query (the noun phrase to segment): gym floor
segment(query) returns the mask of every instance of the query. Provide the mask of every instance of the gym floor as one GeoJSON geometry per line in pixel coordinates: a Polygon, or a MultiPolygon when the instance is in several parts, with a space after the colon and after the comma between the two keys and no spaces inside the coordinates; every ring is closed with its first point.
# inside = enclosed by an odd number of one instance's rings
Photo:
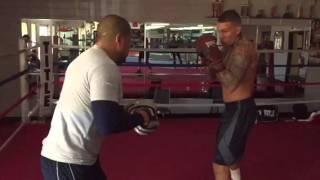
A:
{"type": "MultiPolygon", "coordinates": [[[[176,180],[180,179],[187,180],[209,180],[213,179],[211,167],[212,152],[214,152],[214,148],[215,135],[218,119],[211,117],[182,117],[170,118],[162,119],[161,129],[149,136],[139,136],[132,132],[112,135],[112,137],[106,139],[101,152],[101,163],[110,180],[137,180],[141,179],[164,180],[176,180]]],[[[247,149],[242,166],[243,179],[250,180],[268,180],[272,179],[277,180],[284,179],[288,180],[317,179],[320,165],[320,117],[311,122],[292,122],[260,123],[255,126],[249,138],[247,149]]],[[[22,129],[5,148],[0,153],[0,180],[42,180],[40,171],[39,158],[42,139],[46,136],[49,127],[48,123],[38,124],[26,124],[22,129]]],[[[0,126],[0,138],[1,144],[17,125],[16,122],[0,126]]]]}

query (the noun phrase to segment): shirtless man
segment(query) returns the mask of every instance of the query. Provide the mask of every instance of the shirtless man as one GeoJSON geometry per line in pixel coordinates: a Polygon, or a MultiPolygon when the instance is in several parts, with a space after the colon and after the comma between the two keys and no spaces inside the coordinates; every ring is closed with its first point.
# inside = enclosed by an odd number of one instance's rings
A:
{"type": "Polygon", "coordinates": [[[213,164],[213,170],[216,180],[241,180],[239,165],[238,164],[244,154],[247,136],[256,119],[256,108],[253,96],[254,85],[256,77],[257,57],[256,49],[253,43],[241,36],[241,19],[237,12],[233,10],[227,10],[218,19],[217,28],[219,32],[221,43],[223,46],[222,53],[215,43],[211,43],[214,39],[207,36],[200,37],[197,42],[197,49],[201,57],[205,60],[208,65],[209,73],[212,78],[215,78],[222,84],[223,98],[225,105],[225,112],[223,117],[220,122],[219,128],[217,134],[217,139],[216,152],[213,164]]]}

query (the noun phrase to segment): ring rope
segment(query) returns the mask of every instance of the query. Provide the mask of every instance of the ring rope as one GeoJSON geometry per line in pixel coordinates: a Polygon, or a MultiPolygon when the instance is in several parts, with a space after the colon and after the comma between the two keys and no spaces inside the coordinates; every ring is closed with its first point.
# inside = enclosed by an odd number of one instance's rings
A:
{"type": "Polygon", "coordinates": [[[2,144],[0,148],[0,152],[9,144],[18,133],[26,123],[27,122],[22,121],[19,126],[9,137],[10,138],[6,138],[8,139],[2,144]]]}
{"type": "MultiPolygon", "coordinates": [[[[130,51],[139,51],[150,52],[169,53],[173,52],[182,53],[197,53],[196,48],[131,48],[130,51]]],[[[304,52],[313,53],[320,52],[320,50],[316,49],[296,49],[298,50],[286,49],[281,50],[273,49],[258,49],[257,52],[260,53],[299,53],[304,52]]],[[[52,44],[52,48],[71,49],[87,49],[91,47],[89,46],[78,46],[64,45],[52,44]]]]}
{"type": "Polygon", "coordinates": [[[13,56],[17,56],[21,54],[22,53],[24,53],[29,51],[33,49],[36,49],[40,47],[40,45],[38,45],[31,47],[22,49],[16,52],[4,54],[0,54],[0,58],[13,56]]]}
{"type": "Polygon", "coordinates": [[[29,68],[26,69],[10,76],[0,81],[0,86],[1,86],[7,83],[20,77],[28,73],[29,72],[29,68]]]}
{"type": "Polygon", "coordinates": [[[25,95],[18,100],[13,104],[10,106],[4,111],[0,113],[0,120],[2,119],[9,113],[14,109],[20,105],[23,101],[36,94],[35,88],[32,89],[25,95]]]}

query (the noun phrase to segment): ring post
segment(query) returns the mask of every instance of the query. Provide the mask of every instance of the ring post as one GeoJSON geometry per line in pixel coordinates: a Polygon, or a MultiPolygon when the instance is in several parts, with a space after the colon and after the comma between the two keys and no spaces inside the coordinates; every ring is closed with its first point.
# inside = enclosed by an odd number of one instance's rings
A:
{"type": "MultiPolygon", "coordinates": [[[[23,51],[21,50],[27,49],[27,43],[23,40],[25,39],[20,38],[19,41],[19,49],[20,55],[19,53],[20,72],[24,71],[27,67],[27,58],[28,52],[27,50],[23,51]]],[[[29,90],[28,86],[27,77],[26,75],[20,77],[20,96],[21,98],[27,94],[29,90]]],[[[21,107],[21,118],[22,122],[24,122],[28,120],[28,114],[27,116],[29,109],[29,102],[30,101],[26,100],[22,102],[21,107]]]]}
{"type": "Polygon", "coordinates": [[[41,36],[40,39],[40,57],[41,59],[40,66],[40,109],[39,114],[40,112],[40,118],[43,118],[51,114],[52,105],[53,89],[53,80],[54,82],[53,73],[53,57],[51,41],[51,37],[47,36],[41,36]]]}

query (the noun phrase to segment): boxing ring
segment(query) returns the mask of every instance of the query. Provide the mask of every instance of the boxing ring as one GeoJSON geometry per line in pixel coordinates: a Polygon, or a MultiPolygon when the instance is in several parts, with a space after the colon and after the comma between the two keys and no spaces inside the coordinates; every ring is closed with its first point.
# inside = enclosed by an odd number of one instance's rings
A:
{"type": "MultiPolygon", "coordinates": [[[[139,64],[144,68],[143,73],[136,73],[134,70],[137,64],[129,63],[119,67],[123,77],[124,95],[124,104],[139,99],[153,99],[158,107],[165,108],[189,107],[202,108],[217,108],[222,107],[221,98],[215,99],[209,93],[221,91],[220,85],[216,82],[212,82],[208,77],[205,67],[198,64],[186,64],[175,66],[164,64],[146,64],[146,60],[144,57],[144,65],[139,64]],[[147,67],[152,66],[152,68],[147,67]]],[[[6,80],[2,81],[0,85],[4,84],[16,76],[25,75],[32,76],[38,79],[36,87],[38,88],[37,93],[38,103],[30,108],[27,104],[22,102],[22,119],[27,119],[37,111],[40,117],[50,117],[55,103],[59,96],[59,91],[63,83],[64,73],[65,69],[57,69],[54,63],[55,59],[54,54],[55,49],[80,49],[84,50],[90,47],[67,46],[51,44],[51,37],[42,37],[40,43],[33,47],[27,48],[27,45],[21,42],[19,52],[27,52],[33,49],[40,49],[40,67],[39,71],[34,72],[21,68],[21,72],[6,80]]],[[[320,102],[320,99],[305,97],[293,97],[287,98],[280,97],[276,98],[256,98],[257,105],[287,105],[300,103],[309,104],[315,104],[320,102]]],[[[319,85],[319,82],[288,83],[280,82],[269,82],[265,83],[257,83],[257,88],[263,88],[272,86],[276,88],[294,87],[298,86],[302,87],[314,87],[319,85]]],[[[135,48],[130,51],[143,51],[146,53],[170,53],[175,52],[195,54],[196,52],[194,48],[156,49],[135,48]]],[[[319,52],[316,50],[259,50],[258,54],[285,53],[310,53],[319,52]]],[[[21,94],[27,94],[26,81],[21,81],[21,94]]],[[[21,67],[27,67],[24,53],[20,57],[21,67]]],[[[305,67],[319,67],[316,65],[302,65],[305,67]]],[[[275,67],[287,67],[287,65],[275,65],[275,67]]],[[[301,65],[292,65],[292,67],[301,67],[301,65]]]]}
{"type": "MultiPolygon", "coordinates": [[[[105,154],[101,158],[103,166],[107,168],[107,174],[112,179],[129,179],[133,177],[139,179],[166,179],[170,180],[191,178],[196,179],[211,179],[211,169],[206,169],[205,163],[209,164],[212,151],[212,143],[217,125],[214,117],[186,117],[181,120],[167,116],[158,131],[149,137],[141,138],[130,133],[115,136],[101,149],[105,154]],[[144,173],[138,174],[139,170],[134,162],[140,162],[141,166],[147,169],[144,173]],[[126,154],[126,148],[135,146],[127,156],[121,158],[120,154],[126,154]],[[154,177],[154,173],[159,172],[159,167],[162,172],[173,172],[160,174],[154,177]],[[150,166],[148,159],[152,160],[158,166],[150,166]],[[123,168],[128,170],[126,174],[122,172],[123,168]],[[180,168],[173,171],[174,167],[180,168]],[[142,160],[139,155],[144,156],[142,160]],[[147,146],[152,149],[145,148],[147,146]]],[[[16,128],[0,146],[1,172],[0,179],[41,179],[38,164],[39,151],[41,147],[41,141],[48,131],[48,123],[32,123],[33,116],[40,117],[37,121],[44,121],[49,120],[58,97],[53,97],[56,89],[63,84],[64,71],[55,70],[53,54],[53,49],[62,47],[50,44],[51,38],[42,38],[41,43],[29,48],[22,41],[19,56],[21,66],[19,72],[1,80],[0,84],[4,86],[9,82],[19,79],[21,86],[21,94],[19,99],[9,105],[1,114],[0,119],[5,118],[16,107],[21,107],[21,118],[16,128]],[[27,68],[26,57],[30,49],[40,49],[40,69],[33,71],[27,68]],[[26,76],[36,80],[36,85],[31,87],[26,80],[26,76]]],[[[317,168],[320,162],[317,155],[320,148],[314,139],[320,138],[319,129],[319,121],[315,114],[311,114],[308,123],[294,122],[290,123],[282,122],[269,124],[265,123],[257,123],[250,141],[247,159],[244,163],[244,173],[248,175],[247,179],[259,179],[264,180],[277,178],[298,180],[304,177],[310,179],[317,177],[317,168]],[[249,167],[262,167],[261,173],[258,168],[253,171],[249,167]],[[284,168],[279,169],[275,164],[281,164],[284,168]],[[293,166],[297,161],[302,166],[293,166]],[[264,174],[267,166],[270,173],[264,174]],[[286,153],[288,156],[279,156],[286,153]]],[[[205,68],[198,65],[166,66],[153,64],[151,71],[146,64],[142,65],[144,69],[143,73],[136,73],[134,64],[129,65],[120,67],[123,77],[123,87],[130,90],[123,102],[124,105],[137,100],[144,99],[155,102],[158,107],[173,111],[177,108],[181,108],[187,111],[194,108],[206,109],[206,113],[219,113],[223,108],[223,102],[207,95],[211,87],[215,90],[220,88],[219,84],[208,80],[205,68]],[[161,95],[163,89],[166,96],[157,97],[157,90],[161,95]],[[148,92],[153,92],[150,97],[148,92]]],[[[256,103],[260,106],[283,106],[295,104],[319,104],[320,99],[312,97],[288,97],[266,98],[256,98],[256,103]]],[[[274,87],[282,90],[286,88],[301,87],[316,88],[320,85],[319,81],[301,83],[269,82],[263,82],[257,83],[257,87],[274,87]]],[[[262,50],[258,53],[273,53],[273,51],[266,51],[262,50]]],[[[156,49],[137,49],[145,51],[152,51],[156,49]]],[[[188,53],[196,53],[191,48],[188,53]]],[[[161,50],[171,52],[176,50],[161,50]]],[[[314,64],[309,67],[319,67],[314,64]]],[[[292,51],[293,54],[301,51],[292,51]]]]}
{"type": "MultiPolygon", "coordinates": [[[[128,63],[120,66],[120,70],[123,77],[124,97],[122,104],[125,105],[142,99],[154,102],[163,115],[197,113],[204,114],[221,113],[224,106],[221,99],[221,95],[212,96],[211,92],[221,92],[220,84],[209,79],[205,67],[198,64],[187,64],[172,66],[165,64],[155,64],[157,63],[146,64],[146,59],[143,64],[128,63]],[[142,73],[137,73],[135,70],[139,64],[144,69],[142,73]]],[[[19,58],[21,71],[1,81],[0,85],[5,85],[6,83],[21,77],[27,76],[37,80],[35,85],[30,88],[28,82],[23,78],[20,79],[21,89],[21,99],[18,100],[0,114],[1,120],[16,107],[21,106],[21,125],[8,141],[30,120],[32,116],[37,117],[38,120],[48,120],[52,115],[55,105],[58,100],[61,87],[63,83],[65,69],[57,69],[54,58],[55,49],[80,49],[84,50],[90,47],[67,46],[52,44],[52,37],[40,37],[41,41],[33,47],[28,47],[26,43],[22,40],[20,42],[19,58]],[[40,68],[34,72],[27,68],[27,55],[34,49],[38,49],[40,53],[40,68]],[[33,103],[30,103],[31,99],[33,99],[33,103]]],[[[257,105],[263,107],[268,107],[262,110],[271,111],[278,114],[278,106],[289,106],[295,104],[314,104],[318,105],[320,102],[320,98],[299,96],[299,97],[256,98],[257,105]]],[[[268,88],[272,87],[285,92],[285,88],[306,87],[311,88],[315,88],[320,85],[320,82],[305,82],[301,83],[287,82],[261,82],[256,84],[256,88],[268,88]]],[[[185,53],[196,53],[195,49],[185,49],[181,48],[169,49],[155,49],[135,48],[130,51],[143,51],[146,53],[170,53],[174,52],[185,53]]],[[[259,54],[284,53],[313,53],[319,51],[313,50],[258,50],[259,54]]],[[[303,67],[320,67],[317,65],[303,65],[303,67]]],[[[285,65],[273,65],[276,67],[288,67],[285,65]]],[[[301,67],[301,65],[292,65],[292,67],[301,67]]],[[[310,111],[318,112],[318,109],[310,111]]],[[[5,146],[6,142],[0,150],[5,146]]]]}
{"type": "MultiPolygon", "coordinates": [[[[187,64],[171,66],[167,64],[147,63],[145,56],[143,64],[129,63],[120,66],[120,70],[123,77],[124,97],[123,104],[134,101],[138,99],[144,99],[153,100],[158,107],[170,109],[175,108],[193,107],[196,108],[209,108],[211,113],[212,108],[218,108],[223,107],[220,96],[217,100],[209,94],[209,91],[222,91],[219,83],[210,81],[207,75],[206,68],[198,64],[187,64]],[[138,66],[144,68],[143,73],[138,73],[133,70],[138,66]]],[[[39,111],[40,117],[50,116],[55,102],[57,102],[59,91],[63,83],[65,69],[58,70],[54,69],[54,59],[53,55],[54,49],[73,49],[84,50],[90,47],[70,46],[51,44],[50,37],[44,37],[40,43],[41,47],[41,65],[40,72],[33,73],[29,73],[30,76],[40,76],[40,81],[38,87],[40,88],[39,99],[40,104],[39,111]]],[[[256,99],[257,105],[265,106],[266,105],[287,105],[303,103],[306,104],[318,104],[320,100],[313,97],[280,97],[274,98],[265,98],[261,97],[256,99]]],[[[268,88],[272,87],[276,89],[280,89],[285,93],[285,89],[289,89],[297,87],[307,87],[311,88],[320,85],[320,82],[264,82],[256,84],[257,88],[268,88]]],[[[150,53],[168,53],[177,52],[182,53],[195,54],[196,50],[192,48],[159,49],[141,48],[133,48],[131,51],[150,53]]],[[[259,54],[286,53],[310,53],[319,52],[316,50],[269,50],[263,49],[258,51],[259,54]]],[[[279,65],[272,65],[277,68],[284,68],[289,66],[278,64],[279,65]]],[[[317,65],[301,65],[306,68],[311,67],[320,67],[317,65]]],[[[290,65],[290,67],[302,67],[298,64],[296,65],[290,65]]]]}

